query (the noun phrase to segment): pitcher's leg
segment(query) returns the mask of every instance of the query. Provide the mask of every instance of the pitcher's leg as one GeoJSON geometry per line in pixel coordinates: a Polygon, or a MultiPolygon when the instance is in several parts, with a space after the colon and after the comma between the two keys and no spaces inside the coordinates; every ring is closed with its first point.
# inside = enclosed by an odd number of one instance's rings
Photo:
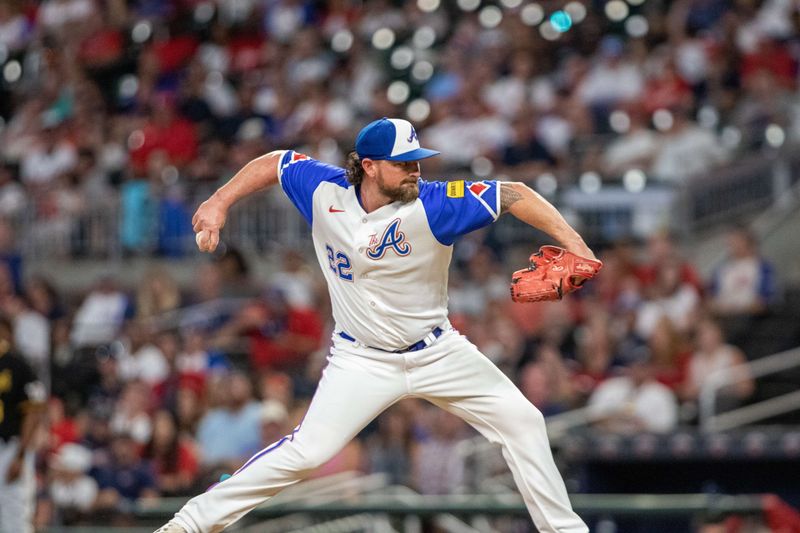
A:
{"type": "Polygon", "coordinates": [[[550,448],[543,416],[502,372],[463,337],[450,336],[437,348],[443,352],[432,361],[420,367],[413,383],[413,392],[467,421],[492,442],[499,444],[537,529],[542,533],[588,533],[588,527],[572,509],[562,478],[555,464],[550,448]]]}
{"type": "Polygon", "coordinates": [[[356,356],[338,354],[331,357],[304,419],[293,432],[255,455],[229,478],[188,502],[175,516],[173,521],[191,533],[215,533],[236,521],[253,508],[286,487],[296,483],[333,456],[369,422],[406,392],[402,372],[389,372],[385,369],[375,372],[369,361],[358,361],[356,356]]]}

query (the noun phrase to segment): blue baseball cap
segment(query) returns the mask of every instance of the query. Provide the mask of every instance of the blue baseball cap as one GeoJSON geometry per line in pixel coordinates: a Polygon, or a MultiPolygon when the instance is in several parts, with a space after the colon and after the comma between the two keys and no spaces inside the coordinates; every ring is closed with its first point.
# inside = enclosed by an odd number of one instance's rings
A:
{"type": "Polygon", "coordinates": [[[362,129],[357,136],[355,146],[358,156],[362,159],[367,158],[375,160],[404,161],[415,161],[439,155],[440,152],[420,147],[416,131],[410,122],[402,119],[391,119],[384,117],[369,124],[362,129]]]}

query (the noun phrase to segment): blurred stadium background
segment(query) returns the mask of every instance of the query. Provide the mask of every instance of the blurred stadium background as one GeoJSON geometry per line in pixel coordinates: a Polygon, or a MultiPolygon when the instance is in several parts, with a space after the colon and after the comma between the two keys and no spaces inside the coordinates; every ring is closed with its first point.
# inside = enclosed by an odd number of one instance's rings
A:
{"type": "MultiPolygon", "coordinates": [[[[800,211],[798,207],[800,124],[798,3],[791,0],[500,0],[329,0],[0,0],[0,312],[13,322],[16,346],[51,388],[46,420],[38,437],[36,531],[151,531],[186,500],[296,425],[314,390],[332,330],[327,294],[312,256],[308,228],[277,189],[235,207],[215,257],[196,254],[189,221],[195,206],[251,158],[277,148],[294,148],[326,162],[342,163],[360,126],[379,116],[403,116],[416,123],[425,144],[444,152],[422,168],[428,179],[497,177],[524,181],[558,205],[606,262],[601,278],[562,303],[517,306],[508,297],[507,280],[545,237],[507,218],[456,243],[450,286],[451,320],[509,375],[547,416],[554,449],[577,508],[598,532],[800,532],[800,412],[800,211]]],[[[391,408],[308,481],[247,516],[238,531],[357,532],[533,532],[500,454],[457,419],[420,402],[405,401],[391,408]]]]}

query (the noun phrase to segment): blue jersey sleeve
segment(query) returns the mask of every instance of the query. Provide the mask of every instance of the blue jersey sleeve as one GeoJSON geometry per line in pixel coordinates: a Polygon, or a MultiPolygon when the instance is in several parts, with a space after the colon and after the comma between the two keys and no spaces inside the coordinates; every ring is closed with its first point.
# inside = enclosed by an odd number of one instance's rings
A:
{"type": "Polygon", "coordinates": [[[460,180],[448,182],[430,182],[420,181],[420,198],[423,204],[431,231],[439,242],[445,245],[451,245],[457,237],[488,225],[498,218],[500,205],[499,183],[495,181],[486,181],[468,182],[460,180]]]}
{"type": "Polygon", "coordinates": [[[301,213],[308,223],[312,224],[312,198],[317,187],[323,182],[331,182],[346,188],[349,186],[344,169],[316,161],[303,154],[288,149],[281,158],[278,168],[278,178],[285,193],[301,213]]]}

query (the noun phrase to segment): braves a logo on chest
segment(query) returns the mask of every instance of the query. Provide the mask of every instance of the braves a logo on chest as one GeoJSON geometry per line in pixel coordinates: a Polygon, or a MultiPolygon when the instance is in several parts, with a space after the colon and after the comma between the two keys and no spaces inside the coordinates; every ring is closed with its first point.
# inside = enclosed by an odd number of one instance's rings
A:
{"type": "Polygon", "coordinates": [[[367,252],[367,256],[376,260],[382,259],[389,249],[393,250],[398,256],[407,256],[411,251],[411,245],[405,240],[405,233],[399,230],[401,219],[398,218],[392,221],[384,231],[379,240],[376,234],[371,236],[370,246],[367,252]]]}

